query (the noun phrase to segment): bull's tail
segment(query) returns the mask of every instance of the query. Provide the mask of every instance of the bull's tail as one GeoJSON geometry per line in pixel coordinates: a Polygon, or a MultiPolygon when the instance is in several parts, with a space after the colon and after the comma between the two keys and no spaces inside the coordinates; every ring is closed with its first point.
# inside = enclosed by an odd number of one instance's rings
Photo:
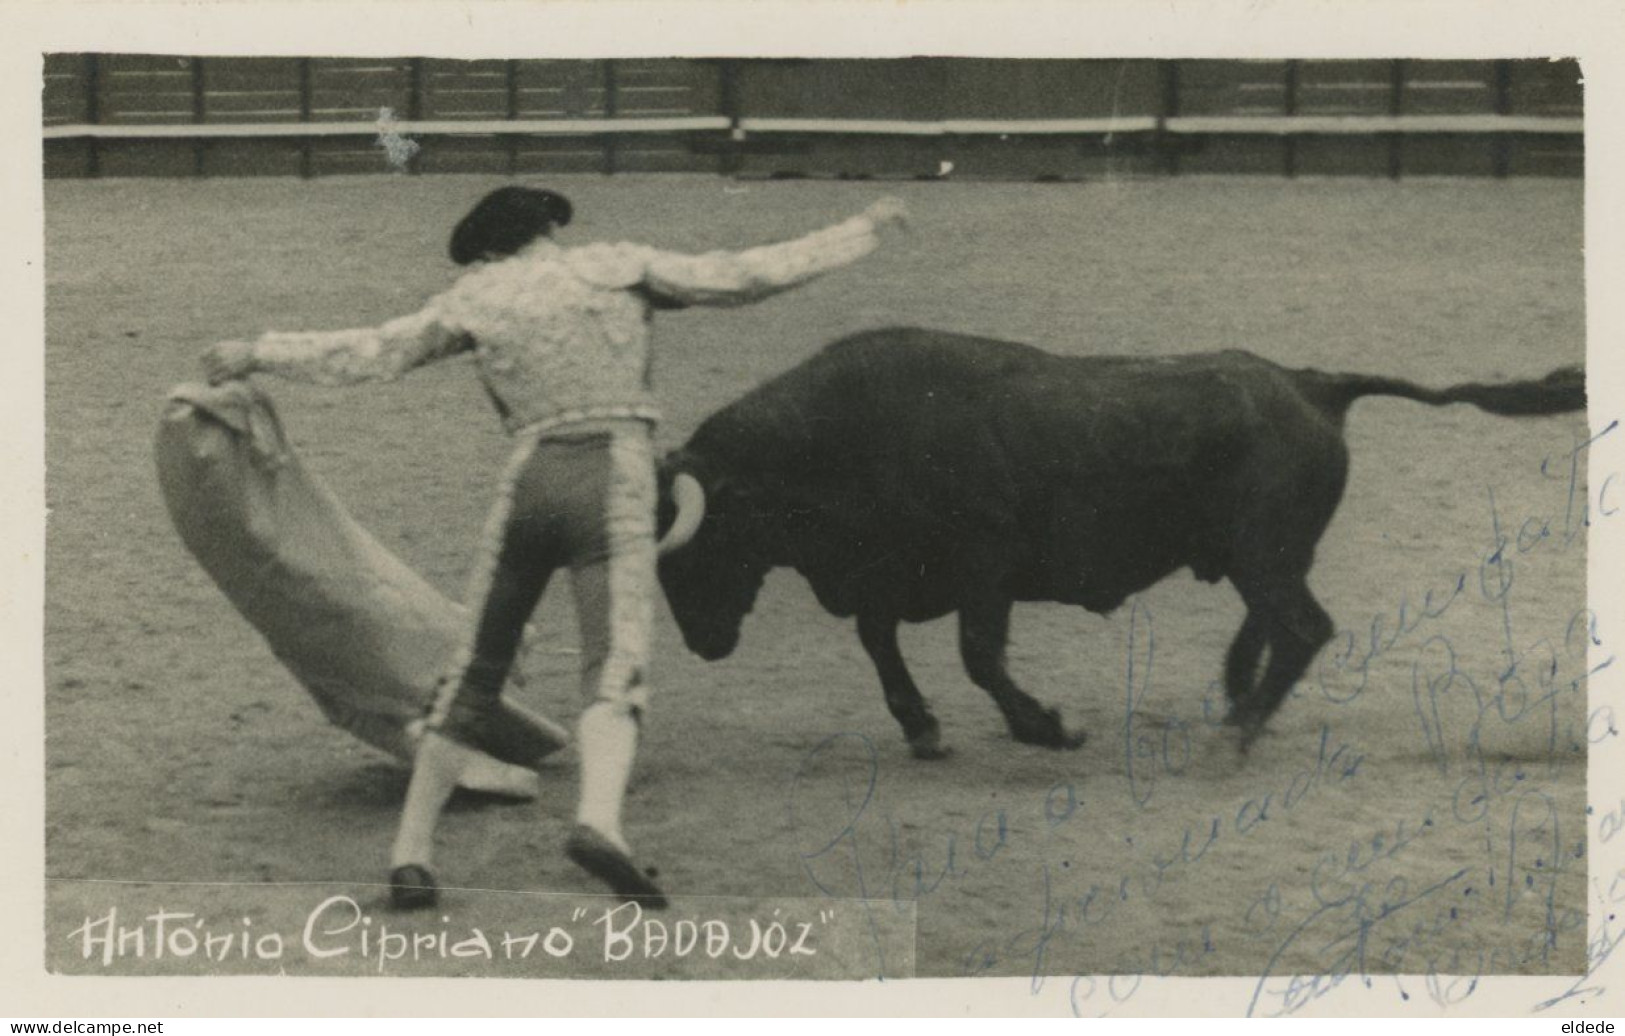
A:
{"type": "Polygon", "coordinates": [[[1365,396],[1380,395],[1399,397],[1436,406],[1458,403],[1469,403],[1489,413],[1506,416],[1534,416],[1567,413],[1584,409],[1586,405],[1585,375],[1582,366],[1572,365],[1556,369],[1543,378],[1491,384],[1467,382],[1440,389],[1431,389],[1402,379],[1356,374],[1328,374],[1316,371],[1300,371],[1300,384],[1308,395],[1339,420],[1354,401],[1365,396]]]}

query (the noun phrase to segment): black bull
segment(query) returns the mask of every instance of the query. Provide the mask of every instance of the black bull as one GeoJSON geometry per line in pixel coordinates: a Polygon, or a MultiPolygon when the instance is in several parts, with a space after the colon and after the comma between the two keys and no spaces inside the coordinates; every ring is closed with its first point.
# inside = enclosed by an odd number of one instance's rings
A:
{"type": "Polygon", "coordinates": [[[858,633],[915,756],[943,755],[938,726],[898,650],[897,626],[959,612],[959,647],[969,677],[991,695],[1017,741],[1072,748],[1084,740],[1012,682],[1004,651],[1014,601],[1055,601],[1105,614],[1183,566],[1208,583],[1229,578],[1248,609],[1223,665],[1229,717],[1245,745],[1254,738],[1333,632],[1333,623],[1306,585],[1314,551],[1344,492],[1349,460],[1342,427],[1349,405],[1364,395],[1390,395],[1434,405],[1462,402],[1508,416],[1564,413],[1584,408],[1582,369],[1563,368],[1540,380],[1431,390],[1399,379],[1287,369],[1241,351],[1168,358],[1058,357],[1032,347],[919,329],[886,329],[845,338],[712,415],[662,466],[663,523],[674,520],[669,491],[680,474],[692,475],[704,492],[703,520],[660,563],[660,579],[688,647],[710,661],[730,654],[767,571],[783,565],[802,573],[827,611],[857,620],[858,633]]]}

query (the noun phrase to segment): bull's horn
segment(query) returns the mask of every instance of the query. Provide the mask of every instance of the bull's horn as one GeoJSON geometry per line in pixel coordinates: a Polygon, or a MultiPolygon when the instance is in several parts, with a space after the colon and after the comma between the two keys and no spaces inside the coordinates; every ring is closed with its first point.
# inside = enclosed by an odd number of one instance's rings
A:
{"type": "Polygon", "coordinates": [[[658,552],[664,554],[674,551],[684,546],[693,538],[704,518],[706,504],[704,488],[695,477],[685,472],[679,472],[674,479],[672,491],[677,510],[673,524],[659,543],[658,552]]]}

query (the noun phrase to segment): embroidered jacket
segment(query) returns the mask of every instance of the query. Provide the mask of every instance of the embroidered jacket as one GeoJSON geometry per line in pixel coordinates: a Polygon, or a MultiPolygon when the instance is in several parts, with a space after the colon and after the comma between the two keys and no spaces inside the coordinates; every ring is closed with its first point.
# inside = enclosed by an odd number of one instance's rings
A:
{"type": "Polygon", "coordinates": [[[268,333],[253,343],[254,369],[296,380],[334,385],[393,379],[418,366],[472,350],[479,373],[509,432],[610,418],[660,419],[649,381],[648,318],[652,307],[664,303],[723,306],[745,304],[780,292],[869,254],[878,244],[875,223],[862,214],[796,240],[742,251],[686,255],[628,243],[591,245],[566,249],[544,238],[512,257],[475,267],[418,312],[371,328],[326,332],[268,333]]]}

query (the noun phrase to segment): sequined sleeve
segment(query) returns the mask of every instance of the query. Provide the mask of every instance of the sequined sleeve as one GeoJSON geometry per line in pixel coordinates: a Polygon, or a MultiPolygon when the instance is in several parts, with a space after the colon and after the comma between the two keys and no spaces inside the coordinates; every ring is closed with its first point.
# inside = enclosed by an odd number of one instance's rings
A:
{"type": "Polygon", "coordinates": [[[418,313],[390,321],[378,327],[324,332],[271,332],[258,339],[253,346],[255,369],[293,380],[333,386],[397,378],[412,369],[468,349],[472,343],[467,336],[443,323],[432,306],[418,313]]]}
{"type": "Polygon", "coordinates": [[[699,255],[658,252],[651,255],[646,267],[644,285],[656,296],[683,304],[724,306],[745,304],[784,291],[868,255],[879,245],[874,222],[862,214],[828,228],[791,241],[735,252],[715,252],[699,255]]]}

